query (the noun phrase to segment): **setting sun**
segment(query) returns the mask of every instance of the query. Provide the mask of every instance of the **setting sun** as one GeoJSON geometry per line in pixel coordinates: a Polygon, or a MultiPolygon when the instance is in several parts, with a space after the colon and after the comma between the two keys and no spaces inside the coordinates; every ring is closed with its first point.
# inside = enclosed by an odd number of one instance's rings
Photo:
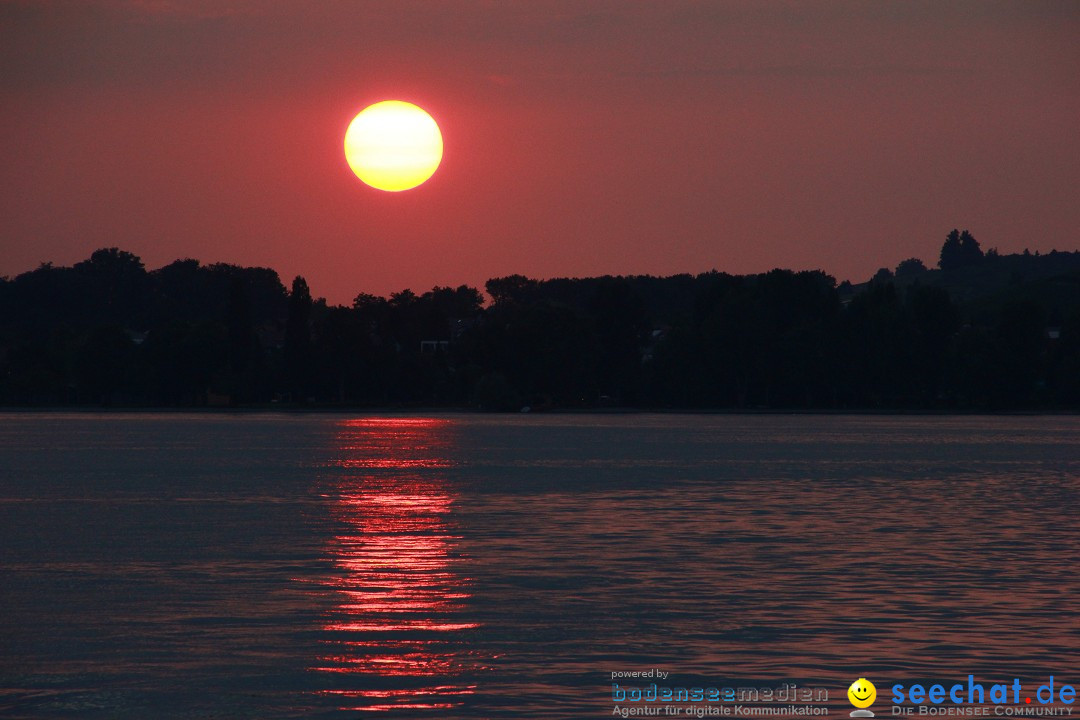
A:
{"type": "Polygon", "coordinates": [[[366,108],[353,119],[345,135],[344,144],[346,158],[353,172],[367,185],[381,190],[394,192],[406,190],[419,186],[431,177],[441,162],[443,151],[442,135],[434,119],[420,107],[407,102],[392,100],[377,103],[366,108]]]}

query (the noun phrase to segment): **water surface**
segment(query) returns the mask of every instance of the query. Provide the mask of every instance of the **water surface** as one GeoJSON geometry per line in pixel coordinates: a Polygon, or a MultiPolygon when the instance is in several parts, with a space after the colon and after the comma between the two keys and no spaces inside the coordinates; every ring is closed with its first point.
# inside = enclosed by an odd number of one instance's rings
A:
{"type": "Polygon", "coordinates": [[[1043,681],[1050,673],[1080,681],[1080,535],[1075,518],[1080,478],[1080,420],[1048,417],[706,416],[697,415],[344,417],[338,415],[0,414],[0,715],[13,718],[286,717],[609,718],[611,671],[656,668],[672,673],[671,684],[828,686],[832,717],[847,717],[843,689],[858,676],[906,681],[966,679],[1043,681]]]}

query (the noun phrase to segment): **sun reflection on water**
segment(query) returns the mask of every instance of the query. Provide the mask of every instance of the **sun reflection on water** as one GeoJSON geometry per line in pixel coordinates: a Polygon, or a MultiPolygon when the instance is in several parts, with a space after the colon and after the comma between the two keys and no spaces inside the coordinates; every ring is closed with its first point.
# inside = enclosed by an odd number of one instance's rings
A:
{"type": "Polygon", "coordinates": [[[458,540],[450,521],[454,499],[441,469],[448,468],[453,429],[449,421],[423,418],[386,418],[343,421],[336,437],[338,457],[334,464],[345,471],[325,493],[334,520],[341,526],[326,550],[336,572],[324,581],[336,598],[335,607],[322,626],[331,648],[314,669],[331,679],[323,694],[337,697],[342,711],[409,711],[457,707],[476,687],[465,679],[480,667],[480,659],[465,649],[464,633],[478,626],[466,616],[470,580],[459,572],[458,540]]]}

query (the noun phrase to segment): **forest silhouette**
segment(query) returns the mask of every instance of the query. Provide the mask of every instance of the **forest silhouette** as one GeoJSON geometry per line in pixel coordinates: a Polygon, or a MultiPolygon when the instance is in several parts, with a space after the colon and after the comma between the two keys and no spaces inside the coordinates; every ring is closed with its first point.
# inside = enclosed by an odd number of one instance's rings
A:
{"type": "Polygon", "coordinates": [[[286,287],[274,270],[181,260],[149,272],[136,255],[112,247],[70,267],[47,265],[0,282],[0,404],[11,406],[219,407],[441,407],[504,411],[618,407],[662,409],[1007,411],[1080,409],[1080,252],[1001,254],[983,251],[970,233],[953,230],[946,238],[935,270],[913,257],[861,284],[839,283],[823,272],[780,270],[741,276],[722,273],[536,280],[517,275],[488,280],[485,295],[474,287],[437,287],[418,295],[407,289],[384,298],[360,293],[351,306],[334,306],[314,297],[302,276],[286,287]]]}

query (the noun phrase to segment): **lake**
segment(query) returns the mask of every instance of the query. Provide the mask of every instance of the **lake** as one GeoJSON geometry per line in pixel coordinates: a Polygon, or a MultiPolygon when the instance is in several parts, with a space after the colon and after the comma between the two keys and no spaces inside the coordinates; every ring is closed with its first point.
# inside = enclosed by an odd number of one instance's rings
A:
{"type": "Polygon", "coordinates": [[[848,717],[847,685],[860,676],[878,683],[877,715],[888,715],[888,686],[945,680],[1023,681],[1025,693],[1052,676],[1080,682],[1080,419],[1073,417],[964,417],[785,415],[479,415],[377,416],[256,414],[0,413],[0,716],[11,718],[599,718],[613,715],[613,687],[675,686],[828,688],[828,716],[848,717]]]}

